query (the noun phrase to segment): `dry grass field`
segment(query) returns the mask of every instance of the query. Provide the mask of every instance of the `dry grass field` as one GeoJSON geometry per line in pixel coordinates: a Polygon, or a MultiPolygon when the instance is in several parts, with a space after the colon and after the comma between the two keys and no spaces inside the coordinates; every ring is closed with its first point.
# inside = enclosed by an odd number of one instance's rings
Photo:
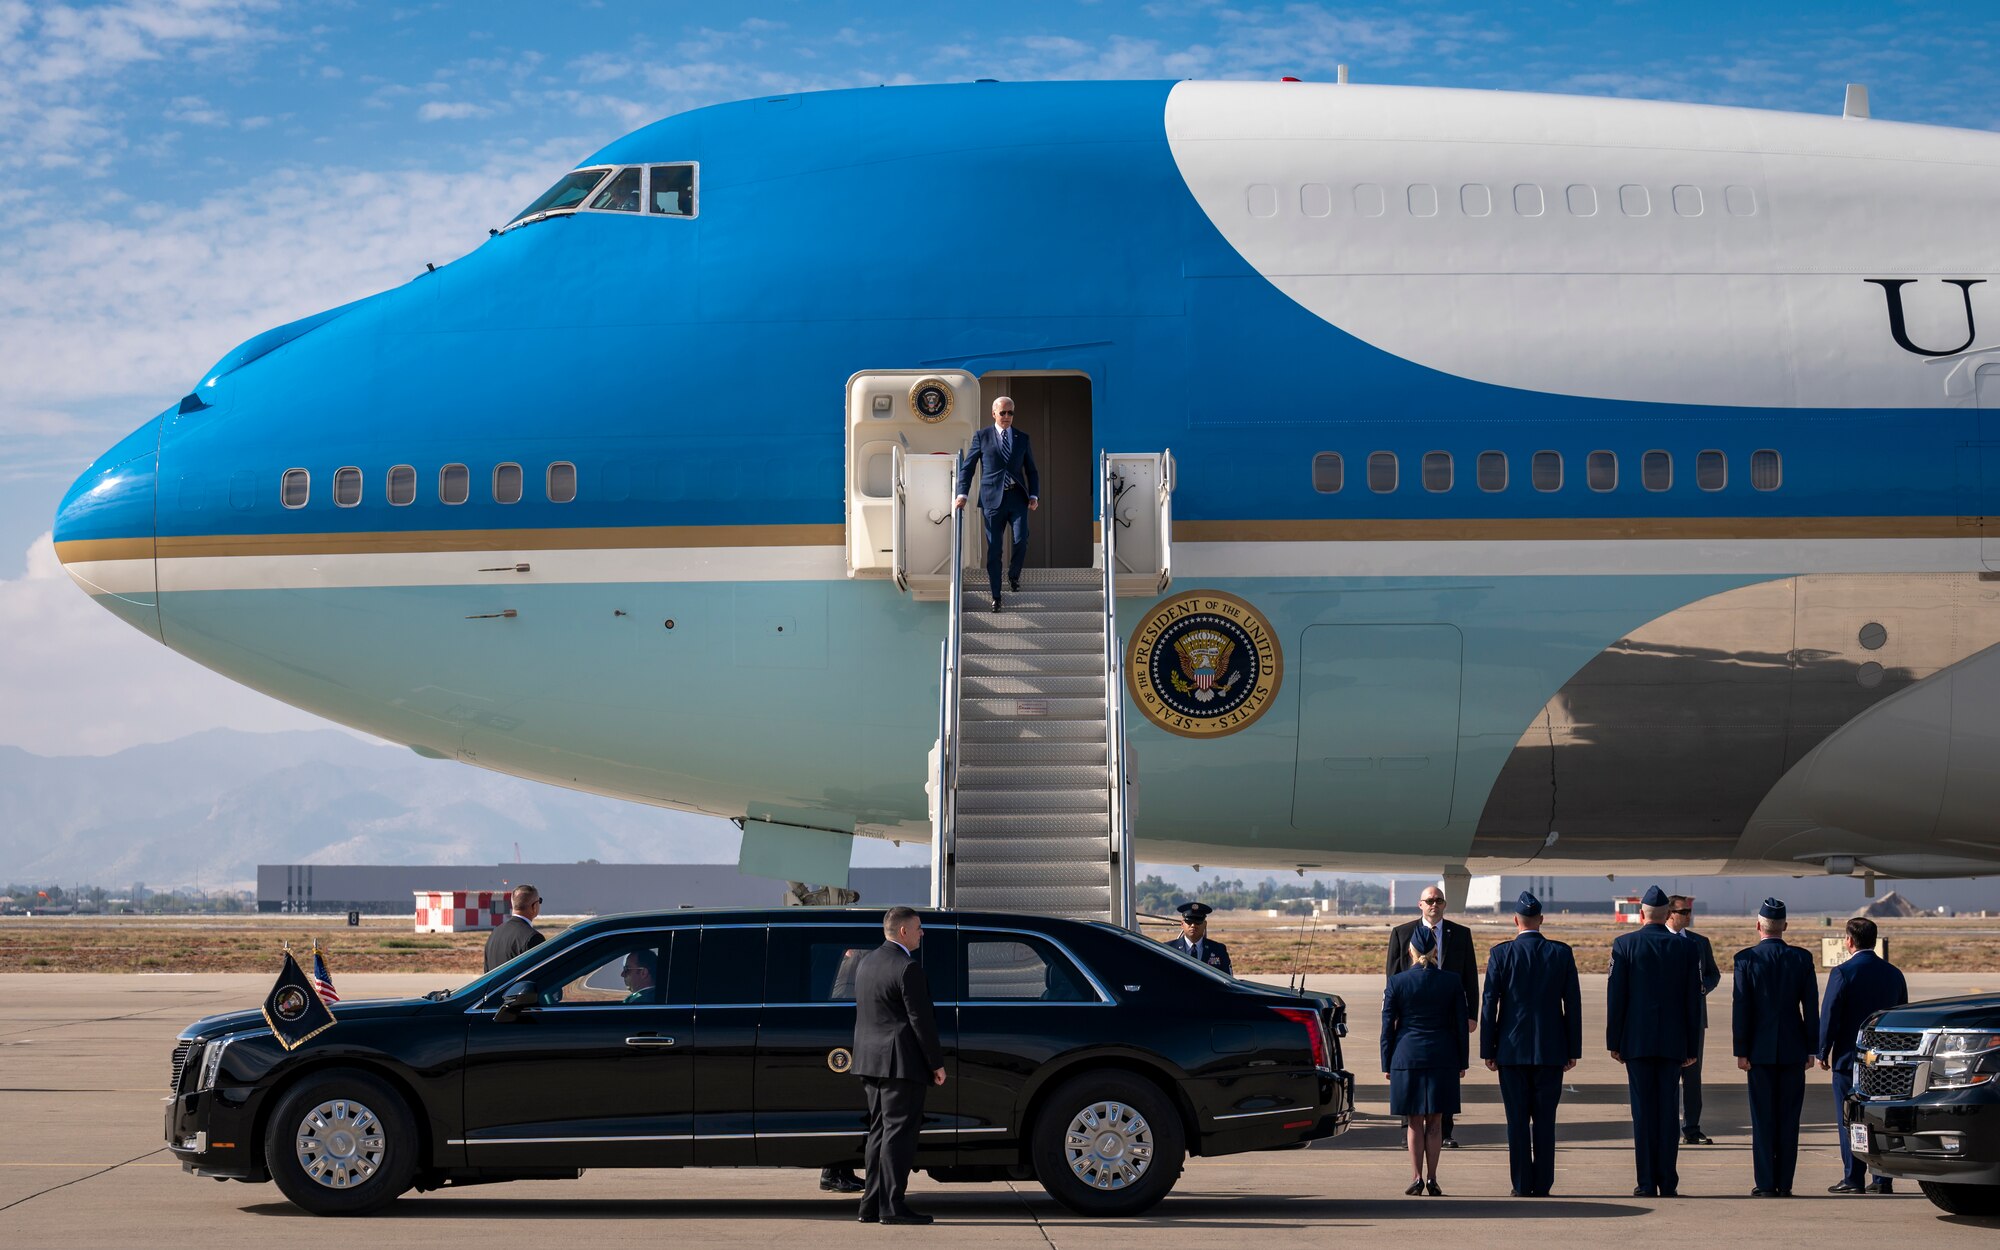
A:
{"type": "MultiPolygon", "coordinates": [[[[415,935],[407,918],[368,918],[355,929],[336,916],[259,915],[231,917],[0,917],[0,972],[78,972],[183,973],[275,971],[278,952],[286,941],[303,957],[315,935],[320,938],[336,978],[344,972],[436,973],[446,985],[479,973],[484,934],[415,935]]],[[[1377,917],[1319,921],[1301,928],[1301,921],[1222,911],[1211,918],[1210,935],[1230,946],[1237,972],[1269,977],[1300,970],[1312,973],[1375,973],[1383,966],[1389,919],[1377,917]]],[[[1892,961],[1909,971],[1950,972],[2000,970],[2000,918],[1904,919],[1881,921],[1892,961]]],[[[1601,917],[1550,916],[1544,932],[1575,947],[1580,969],[1587,974],[1606,971],[1610,942],[1628,927],[1601,917]]],[[[1733,952],[1755,940],[1753,922],[1746,917],[1702,917],[1697,927],[1711,938],[1725,974],[1733,952]]],[[[1455,917],[1471,925],[1482,965],[1488,949],[1512,933],[1509,917],[1455,917]]],[[[1818,939],[1841,931],[1808,918],[1794,925],[1790,937],[1818,955],[1818,939]]],[[[1166,940],[1178,931],[1171,923],[1147,923],[1147,934],[1166,940]]],[[[538,926],[551,935],[571,921],[545,918],[538,926]]]]}

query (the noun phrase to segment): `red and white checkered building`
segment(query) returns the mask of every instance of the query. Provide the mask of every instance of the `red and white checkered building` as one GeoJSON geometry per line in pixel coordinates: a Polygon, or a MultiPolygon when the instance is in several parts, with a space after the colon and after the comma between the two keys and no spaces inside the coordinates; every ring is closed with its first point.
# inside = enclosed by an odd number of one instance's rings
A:
{"type": "Polygon", "coordinates": [[[498,926],[504,918],[503,908],[504,892],[484,891],[414,891],[414,931],[418,933],[444,933],[489,930],[498,926]]]}

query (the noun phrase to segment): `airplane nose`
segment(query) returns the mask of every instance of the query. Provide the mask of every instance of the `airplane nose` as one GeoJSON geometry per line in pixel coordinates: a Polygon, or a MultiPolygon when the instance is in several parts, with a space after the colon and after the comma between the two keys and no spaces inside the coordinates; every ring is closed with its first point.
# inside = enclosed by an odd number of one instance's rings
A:
{"type": "Polygon", "coordinates": [[[58,507],[53,534],[56,553],[72,579],[99,604],[156,639],[161,638],[155,566],[157,462],[163,414],[140,427],[97,459],[73,484],[58,507]]]}

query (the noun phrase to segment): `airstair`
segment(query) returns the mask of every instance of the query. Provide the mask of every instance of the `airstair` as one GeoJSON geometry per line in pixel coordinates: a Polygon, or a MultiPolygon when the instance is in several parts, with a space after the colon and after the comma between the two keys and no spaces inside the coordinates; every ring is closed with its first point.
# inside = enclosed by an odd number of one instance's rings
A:
{"type": "Polygon", "coordinates": [[[1004,593],[1002,611],[992,612],[984,570],[966,568],[965,524],[951,526],[949,617],[940,668],[939,733],[931,780],[933,828],[933,902],[944,907],[1022,911],[1133,924],[1132,771],[1125,739],[1122,660],[1115,620],[1119,593],[1157,595],[1170,583],[1171,454],[1136,456],[1100,455],[1097,568],[1025,570],[1020,591],[1004,593]]]}

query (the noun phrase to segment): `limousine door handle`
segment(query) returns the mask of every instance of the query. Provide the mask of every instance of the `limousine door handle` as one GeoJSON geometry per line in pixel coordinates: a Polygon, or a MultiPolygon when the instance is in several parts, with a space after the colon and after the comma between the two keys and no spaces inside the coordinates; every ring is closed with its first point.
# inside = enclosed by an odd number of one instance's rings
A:
{"type": "Polygon", "coordinates": [[[676,1038],[654,1034],[644,1034],[625,1038],[626,1045],[634,1047],[670,1047],[676,1045],[676,1038]]]}

